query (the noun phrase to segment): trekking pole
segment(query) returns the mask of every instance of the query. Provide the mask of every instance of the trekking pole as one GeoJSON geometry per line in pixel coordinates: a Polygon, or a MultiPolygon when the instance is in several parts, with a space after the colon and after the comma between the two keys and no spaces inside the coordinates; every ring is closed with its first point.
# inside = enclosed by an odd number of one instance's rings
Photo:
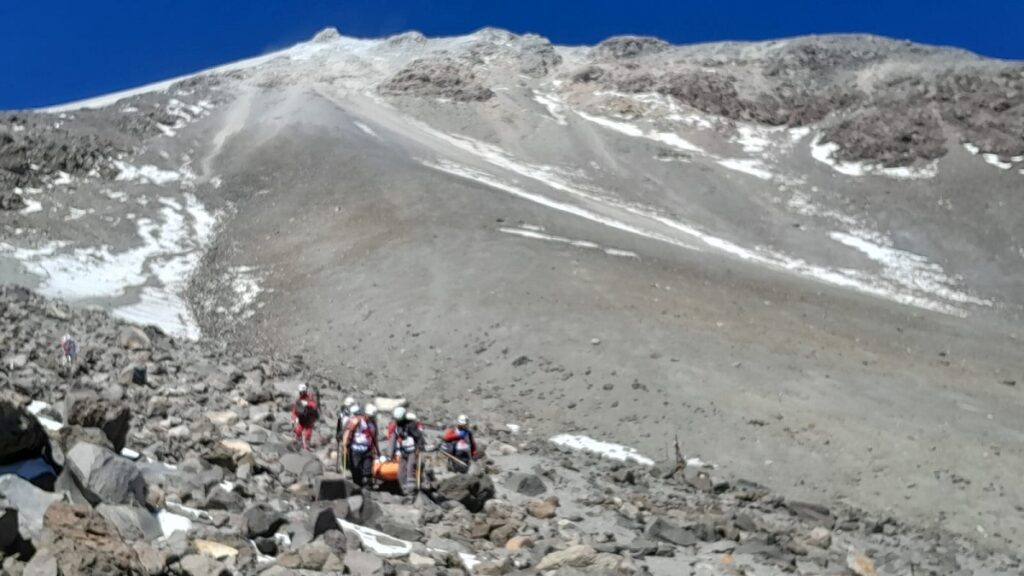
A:
{"type": "Polygon", "coordinates": [[[469,465],[457,458],[443,451],[437,451],[441,454],[450,460],[454,463],[467,470],[469,469],[469,465]]]}
{"type": "Polygon", "coordinates": [[[421,486],[422,466],[422,462],[421,453],[418,448],[415,453],[417,459],[416,463],[417,469],[416,471],[417,491],[419,491],[421,486]]]}

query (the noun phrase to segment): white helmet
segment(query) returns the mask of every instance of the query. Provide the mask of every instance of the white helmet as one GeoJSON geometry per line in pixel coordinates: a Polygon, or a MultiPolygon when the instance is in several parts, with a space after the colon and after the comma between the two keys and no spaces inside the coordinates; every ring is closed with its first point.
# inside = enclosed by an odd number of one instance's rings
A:
{"type": "Polygon", "coordinates": [[[409,411],[406,415],[406,419],[409,421],[413,422],[417,421],[418,418],[416,414],[409,411]]]}
{"type": "Polygon", "coordinates": [[[468,418],[466,415],[462,414],[457,417],[457,424],[460,426],[464,426],[468,424],[468,418]]]}
{"type": "Polygon", "coordinates": [[[300,383],[298,387],[298,391],[300,394],[303,393],[307,392],[307,385],[304,383],[300,383]]]}
{"type": "Polygon", "coordinates": [[[343,404],[343,406],[348,407],[350,407],[356,404],[354,397],[348,396],[344,399],[343,404]]]}
{"type": "Polygon", "coordinates": [[[365,414],[369,417],[373,417],[377,415],[378,409],[375,404],[368,403],[365,408],[365,414]]]}
{"type": "Polygon", "coordinates": [[[62,342],[66,342],[70,340],[71,340],[71,338],[70,334],[65,334],[62,338],[62,342]]]}
{"type": "Polygon", "coordinates": [[[406,418],[407,413],[406,409],[402,406],[397,406],[393,411],[392,416],[395,421],[400,421],[406,418]]]}
{"type": "Polygon", "coordinates": [[[360,406],[357,404],[355,404],[351,406],[350,411],[350,415],[355,416],[360,414],[362,410],[360,406]]]}

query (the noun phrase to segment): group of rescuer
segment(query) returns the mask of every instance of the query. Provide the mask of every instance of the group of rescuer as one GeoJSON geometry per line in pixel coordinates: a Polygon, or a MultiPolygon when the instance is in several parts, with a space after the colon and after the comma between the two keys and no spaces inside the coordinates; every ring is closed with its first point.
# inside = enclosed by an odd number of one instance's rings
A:
{"type": "MultiPolygon", "coordinates": [[[[335,437],[338,448],[337,464],[339,469],[348,469],[355,483],[362,487],[373,487],[374,480],[395,481],[404,496],[413,497],[419,489],[422,479],[423,454],[436,451],[444,457],[450,471],[467,472],[478,455],[477,446],[467,415],[459,415],[454,424],[443,432],[441,443],[435,447],[428,447],[425,437],[423,424],[415,413],[402,406],[395,407],[386,426],[385,445],[381,447],[378,423],[379,410],[374,403],[368,402],[362,406],[351,396],[345,398],[337,418],[335,437]]],[[[304,384],[300,384],[292,412],[296,442],[304,449],[309,450],[313,431],[319,417],[319,402],[304,384]]]]}

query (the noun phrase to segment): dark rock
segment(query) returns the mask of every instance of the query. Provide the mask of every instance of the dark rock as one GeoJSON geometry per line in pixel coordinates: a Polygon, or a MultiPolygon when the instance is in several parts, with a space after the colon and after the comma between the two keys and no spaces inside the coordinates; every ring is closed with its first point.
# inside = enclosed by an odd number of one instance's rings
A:
{"type": "Polygon", "coordinates": [[[17,211],[23,209],[26,205],[26,204],[22,196],[10,190],[0,190],[0,211],[17,211]]]}
{"type": "Polygon", "coordinates": [[[422,540],[424,536],[423,532],[415,527],[388,517],[384,517],[379,520],[378,525],[378,529],[388,535],[404,540],[415,542],[422,540]]]}
{"type": "Polygon", "coordinates": [[[487,501],[495,495],[495,489],[493,483],[489,477],[482,475],[460,474],[444,479],[438,485],[434,494],[443,501],[458,501],[470,511],[474,513],[479,512],[487,501]]]}
{"type": "Polygon", "coordinates": [[[635,484],[635,475],[633,470],[628,468],[621,468],[611,473],[611,476],[614,481],[619,483],[630,484],[630,485],[635,484]]]}
{"type": "Polygon", "coordinates": [[[646,529],[645,534],[648,538],[660,540],[680,546],[694,546],[699,540],[695,534],[691,531],[676,525],[664,519],[658,518],[646,529]]]}
{"type": "Polygon", "coordinates": [[[34,416],[16,402],[9,398],[0,398],[0,466],[42,456],[48,453],[49,440],[45,430],[34,416]]]}
{"type": "Polygon", "coordinates": [[[348,510],[347,521],[356,524],[364,526],[374,526],[379,518],[383,515],[381,507],[367,493],[359,496],[351,496],[347,498],[348,510]]]}
{"type": "Polygon", "coordinates": [[[314,507],[309,512],[309,522],[312,538],[314,539],[329,531],[340,529],[334,509],[328,506],[314,507]]]}
{"type": "Polygon", "coordinates": [[[206,500],[204,508],[210,510],[222,510],[236,512],[240,512],[244,510],[245,506],[245,500],[241,495],[234,491],[229,491],[220,486],[215,486],[210,492],[206,500]]]}
{"type": "Polygon", "coordinates": [[[244,511],[243,518],[245,533],[248,538],[265,537],[273,535],[280,526],[285,523],[285,517],[280,513],[272,509],[266,504],[260,503],[251,506],[244,511]]]}
{"type": "Polygon", "coordinates": [[[545,493],[547,489],[542,479],[538,476],[533,474],[519,473],[514,473],[505,481],[505,487],[520,494],[528,496],[537,496],[545,493]]]}
{"type": "Polygon", "coordinates": [[[270,556],[276,556],[278,552],[278,547],[277,542],[274,538],[266,537],[259,537],[254,539],[255,544],[260,553],[270,556]]]}
{"type": "Polygon", "coordinates": [[[92,391],[86,390],[77,390],[66,395],[64,415],[66,424],[86,428],[96,428],[101,430],[110,441],[115,452],[119,452],[124,448],[131,423],[131,412],[128,406],[124,404],[115,404],[102,399],[92,391]]]}
{"type": "Polygon", "coordinates": [[[315,496],[317,500],[334,500],[345,499],[351,496],[361,494],[360,488],[352,481],[337,474],[326,474],[316,479],[314,490],[315,496]]]}
{"type": "Polygon", "coordinates": [[[18,519],[18,509],[7,502],[6,499],[0,499],[0,552],[8,551],[12,551],[15,543],[19,540],[20,533],[18,519]]]}
{"type": "Polygon", "coordinates": [[[810,522],[817,526],[821,526],[831,530],[835,525],[836,520],[827,507],[821,505],[795,501],[786,501],[784,505],[790,512],[799,518],[810,522]]]}

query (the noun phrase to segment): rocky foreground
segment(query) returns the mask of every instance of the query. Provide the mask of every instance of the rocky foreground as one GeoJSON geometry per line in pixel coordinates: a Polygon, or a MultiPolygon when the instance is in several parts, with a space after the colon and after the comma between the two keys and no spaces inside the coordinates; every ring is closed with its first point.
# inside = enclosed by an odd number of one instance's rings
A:
{"type": "Polygon", "coordinates": [[[0,476],[0,545],[4,549],[3,575],[174,574],[198,576],[226,574],[801,574],[1020,574],[1021,558],[981,551],[957,536],[902,524],[898,519],[871,516],[855,509],[784,500],[754,482],[728,479],[728,472],[686,463],[682,457],[648,466],[639,457],[622,462],[560,447],[494,418],[476,423],[487,454],[474,474],[451,475],[438,462],[414,504],[386,492],[362,493],[344,477],[334,474],[327,422],[316,453],[296,453],[287,432],[291,397],[299,381],[319,389],[328,412],[336,408],[343,393],[371,399],[392,391],[355,390],[310,373],[299,358],[275,359],[170,338],[153,328],[138,328],[114,320],[101,310],[75,310],[21,288],[0,287],[0,391],[0,468],[41,457],[59,472],[51,489],[42,489],[10,472],[0,476]],[[60,364],[58,341],[65,331],[80,337],[79,365],[69,371],[60,364]]]}

